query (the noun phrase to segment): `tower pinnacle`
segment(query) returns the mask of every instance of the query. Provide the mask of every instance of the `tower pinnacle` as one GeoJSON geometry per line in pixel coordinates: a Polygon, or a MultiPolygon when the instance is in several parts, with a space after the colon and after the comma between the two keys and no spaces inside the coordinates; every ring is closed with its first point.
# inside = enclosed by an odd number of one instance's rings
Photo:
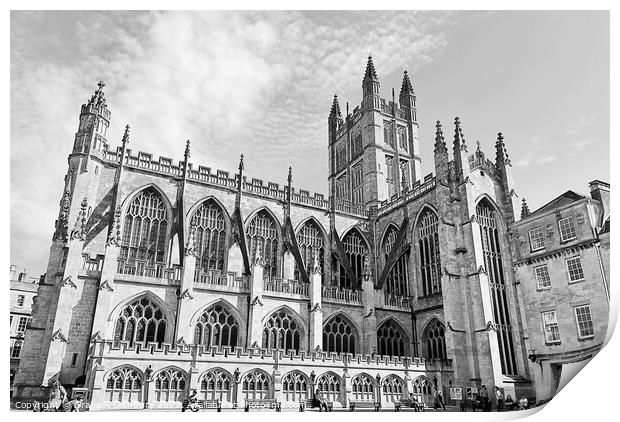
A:
{"type": "Polygon", "coordinates": [[[439,154],[447,154],[447,149],[443,134],[441,122],[438,120],[436,123],[436,131],[435,146],[434,151],[436,155],[439,154]]]}
{"type": "Polygon", "coordinates": [[[523,219],[529,216],[530,214],[530,210],[525,198],[523,198],[522,201],[521,215],[521,219],[523,219]]]}
{"type": "Polygon", "coordinates": [[[123,148],[128,142],[129,144],[129,136],[130,128],[129,124],[127,124],[122,138],[122,142],[123,148]]]}
{"type": "Polygon", "coordinates": [[[403,79],[401,87],[400,96],[402,97],[403,95],[410,94],[414,94],[414,92],[407,70],[404,71],[403,79]]]}
{"type": "Polygon", "coordinates": [[[342,117],[337,95],[334,95],[334,97],[332,105],[330,112],[330,117],[335,117],[339,119],[343,118],[342,117]]]}
{"type": "Polygon", "coordinates": [[[378,77],[375,69],[373,61],[371,56],[369,54],[367,64],[364,77],[364,80],[374,80],[378,81],[378,77]]]}
{"type": "Polygon", "coordinates": [[[103,90],[104,85],[105,87],[105,83],[103,81],[99,81],[98,85],[97,83],[98,88],[92,96],[88,103],[88,104],[93,106],[96,107],[107,107],[105,96],[103,90]]]}

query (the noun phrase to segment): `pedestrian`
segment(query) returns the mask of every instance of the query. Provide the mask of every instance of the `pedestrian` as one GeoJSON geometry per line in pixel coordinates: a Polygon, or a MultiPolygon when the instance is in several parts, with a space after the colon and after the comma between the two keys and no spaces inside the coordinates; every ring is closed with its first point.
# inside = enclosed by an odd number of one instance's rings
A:
{"type": "Polygon", "coordinates": [[[57,379],[52,381],[50,390],[49,394],[48,405],[48,411],[63,411],[62,406],[66,400],[67,394],[64,388],[57,379]]]}
{"type": "Polygon", "coordinates": [[[77,394],[75,398],[67,402],[63,405],[64,407],[64,411],[67,412],[80,412],[80,409],[82,405],[83,398],[84,398],[82,394],[77,394]]]}
{"type": "Polygon", "coordinates": [[[444,411],[446,410],[442,394],[438,387],[435,387],[435,391],[438,403],[442,408],[444,411]]]}
{"type": "Polygon", "coordinates": [[[529,408],[529,405],[527,397],[523,396],[519,401],[518,406],[519,404],[519,410],[524,410],[529,408]]]}
{"type": "Polygon", "coordinates": [[[503,411],[504,405],[504,397],[503,392],[499,387],[495,386],[494,388],[496,403],[496,407],[498,412],[503,411]]]}
{"type": "Polygon", "coordinates": [[[514,410],[514,406],[515,404],[510,394],[509,393],[506,397],[505,404],[506,409],[509,410],[514,410]]]}
{"type": "Polygon", "coordinates": [[[486,412],[490,411],[489,410],[489,396],[488,391],[485,385],[482,385],[480,392],[480,394],[482,402],[482,410],[486,412]]]}

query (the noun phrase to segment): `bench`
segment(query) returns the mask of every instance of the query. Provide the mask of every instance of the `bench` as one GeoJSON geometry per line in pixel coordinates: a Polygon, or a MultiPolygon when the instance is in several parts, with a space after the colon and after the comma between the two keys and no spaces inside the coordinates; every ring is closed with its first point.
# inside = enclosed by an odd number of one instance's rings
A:
{"type": "Polygon", "coordinates": [[[270,410],[273,409],[277,412],[281,412],[281,403],[274,399],[246,399],[245,404],[244,411],[248,413],[250,409],[266,409],[270,410]]]}
{"type": "Polygon", "coordinates": [[[379,411],[381,408],[381,403],[379,402],[367,401],[351,401],[349,407],[350,411],[352,412],[356,410],[357,409],[369,409],[374,408],[374,411],[379,411]]]}
{"type": "Polygon", "coordinates": [[[300,406],[299,411],[304,412],[306,408],[310,408],[310,409],[318,407],[320,412],[325,411],[329,412],[333,411],[333,402],[328,402],[324,401],[320,402],[316,399],[309,399],[304,402],[300,402],[300,406]]]}
{"type": "Polygon", "coordinates": [[[218,399],[205,400],[207,399],[203,400],[200,400],[201,409],[204,411],[208,409],[215,409],[218,411],[216,412],[221,412],[222,409],[220,400],[218,399]]]}

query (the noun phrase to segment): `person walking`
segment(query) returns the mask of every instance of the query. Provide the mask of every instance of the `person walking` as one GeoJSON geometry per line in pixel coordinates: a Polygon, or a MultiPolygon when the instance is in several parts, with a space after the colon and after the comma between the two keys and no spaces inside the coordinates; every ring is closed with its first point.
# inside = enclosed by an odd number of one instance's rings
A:
{"type": "Polygon", "coordinates": [[[440,406],[444,411],[445,409],[445,405],[443,401],[443,398],[440,391],[439,390],[437,386],[436,388],[435,386],[433,395],[434,401],[434,409],[437,410],[440,406]]]}
{"type": "Polygon", "coordinates": [[[494,389],[496,404],[496,408],[498,412],[503,411],[504,407],[504,396],[503,392],[499,387],[495,386],[494,389]]]}
{"type": "Polygon", "coordinates": [[[489,394],[487,389],[485,385],[482,385],[480,392],[480,394],[482,402],[482,410],[486,412],[490,411],[489,410],[489,394]]]}
{"type": "Polygon", "coordinates": [[[52,381],[50,390],[49,394],[48,405],[48,411],[63,411],[62,405],[64,404],[67,398],[67,394],[65,388],[61,385],[57,379],[52,381]]]}

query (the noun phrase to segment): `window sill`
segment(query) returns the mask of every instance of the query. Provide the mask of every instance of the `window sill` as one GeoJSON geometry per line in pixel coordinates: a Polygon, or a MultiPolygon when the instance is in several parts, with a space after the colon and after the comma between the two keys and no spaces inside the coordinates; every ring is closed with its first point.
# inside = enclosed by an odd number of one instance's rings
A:
{"type": "Polygon", "coordinates": [[[568,282],[569,286],[570,284],[574,284],[582,282],[586,281],[585,280],[585,278],[581,278],[583,279],[575,280],[569,280],[568,282]]]}
{"type": "Polygon", "coordinates": [[[560,244],[563,244],[571,242],[578,239],[577,238],[575,235],[575,237],[567,239],[560,239],[560,244]]]}
{"type": "Polygon", "coordinates": [[[531,248],[530,250],[530,253],[536,253],[546,251],[546,247],[544,246],[536,249],[534,249],[531,248]]]}
{"type": "Polygon", "coordinates": [[[588,341],[594,339],[594,334],[591,335],[582,337],[578,337],[578,341],[583,342],[588,341]]]}
{"type": "Polygon", "coordinates": [[[537,292],[540,292],[550,290],[552,286],[548,286],[544,287],[537,287],[537,292]]]}
{"type": "Polygon", "coordinates": [[[545,345],[548,346],[556,346],[561,345],[561,340],[559,341],[555,341],[551,342],[545,341],[545,345]]]}

